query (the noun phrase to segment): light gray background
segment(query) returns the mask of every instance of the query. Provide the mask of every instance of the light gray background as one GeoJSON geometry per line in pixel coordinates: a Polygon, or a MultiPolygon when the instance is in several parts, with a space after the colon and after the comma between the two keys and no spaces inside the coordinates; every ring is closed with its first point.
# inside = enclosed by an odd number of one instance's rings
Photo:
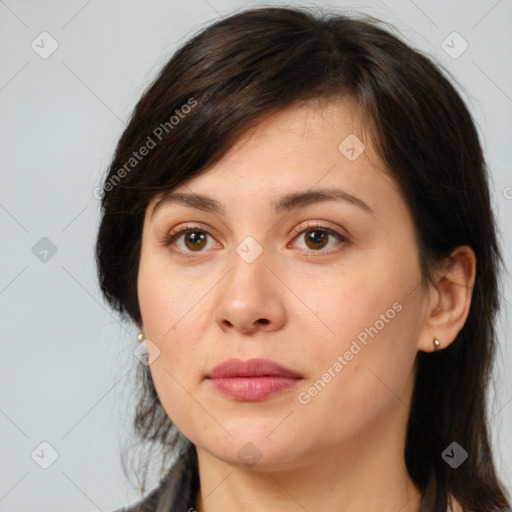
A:
{"type": "MultiPolygon", "coordinates": [[[[100,298],[92,249],[99,218],[99,201],[92,195],[108,165],[116,143],[138,98],[177,46],[203,26],[238,9],[262,4],[230,0],[146,1],[30,1],[0,0],[0,171],[1,272],[0,277],[1,346],[0,373],[0,512],[44,511],[109,511],[139,498],[125,478],[120,462],[120,448],[127,442],[136,393],[131,383],[137,361],[131,353],[137,345],[135,327],[122,326],[100,298]],[[39,44],[45,30],[59,43],[56,51],[45,60],[31,48],[32,41],[39,44]],[[32,248],[45,236],[57,247],[56,255],[40,253],[37,258],[32,248]],[[39,444],[46,441],[59,455],[47,470],[36,464],[50,460],[51,450],[39,444]]],[[[374,15],[394,24],[411,44],[424,50],[448,68],[465,90],[462,94],[476,119],[493,176],[492,195],[502,234],[504,256],[510,262],[512,198],[512,1],[389,0],[378,2],[317,2],[323,6],[347,7],[374,15]],[[455,30],[470,44],[457,59],[447,54],[440,44],[455,30]]],[[[512,405],[511,353],[510,346],[511,278],[505,275],[505,306],[500,319],[500,345],[496,378],[498,394],[492,394],[492,431],[498,468],[507,487],[512,488],[512,405]]],[[[460,49],[461,40],[455,40],[453,47],[460,49]]]]}

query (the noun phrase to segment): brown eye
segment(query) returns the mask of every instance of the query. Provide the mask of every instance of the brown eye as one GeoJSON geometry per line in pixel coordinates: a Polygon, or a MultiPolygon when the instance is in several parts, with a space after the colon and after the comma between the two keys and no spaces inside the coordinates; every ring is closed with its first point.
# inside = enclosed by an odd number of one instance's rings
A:
{"type": "Polygon", "coordinates": [[[319,225],[312,225],[308,226],[300,225],[294,230],[298,235],[294,240],[304,241],[304,251],[311,253],[311,254],[318,253],[318,255],[326,255],[332,253],[331,249],[341,245],[344,246],[349,246],[349,239],[331,228],[319,225]],[[327,248],[327,250],[322,250],[331,242],[331,238],[335,240],[335,244],[327,248]]]}
{"type": "Polygon", "coordinates": [[[328,242],[329,234],[322,230],[308,230],[305,234],[306,244],[308,244],[308,247],[314,250],[322,249],[328,242]]]}
{"type": "Polygon", "coordinates": [[[184,242],[187,248],[193,251],[197,251],[202,249],[206,244],[206,235],[204,232],[194,231],[186,231],[184,238],[184,242]]]}
{"type": "Polygon", "coordinates": [[[163,240],[163,245],[166,246],[176,245],[178,250],[176,252],[190,255],[190,253],[196,253],[205,252],[204,250],[208,243],[208,237],[214,238],[210,234],[200,226],[188,225],[179,230],[171,233],[163,240]]]}

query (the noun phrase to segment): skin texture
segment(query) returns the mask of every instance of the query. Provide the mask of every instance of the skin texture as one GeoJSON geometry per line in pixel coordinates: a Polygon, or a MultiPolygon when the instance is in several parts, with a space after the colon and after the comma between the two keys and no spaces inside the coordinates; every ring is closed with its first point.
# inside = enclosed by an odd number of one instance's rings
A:
{"type": "Polygon", "coordinates": [[[364,131],[354,106],[347,100],[299,104],[266,118],[239,138],[224,158],[204,173],[174,191],[207,195],[224,205],[224,216],[172,203],[164,204],[150,217],[159,195],[149,204],[144,223],[138,287],[144,334],[154,344],[147,350],[156,356],[150,367],[157,391],[168,416],[197,447],[201,486],[196,505],[197,511],[293,511],[308,510],[337,511],[417,512],[420,496],[407,473],[404,460],[405,435],[418,351],[433,351],[433,337],[440,339],[443,348],[452,343],[465,322],[469,309],[476,265],[473,251],[466,246],[455,250],[450,264],[436,276],[436,286],[422,287],[413,223],[407,205],[364,131]],[[229,358],[266,358],[288,367],[304,377],[296,386],[262,401],[246,402],[220,395],[204,376],[217,365],[229,358]],[[276,215],[270,204],[287,193],[338,187],[366,202],[374,214],[347,202],[318,202],[276,215]],[[183,233],[169,247],[163,244],[166,234],[193,222],[210,233],[198,251],[183,233]],[[337,147],[351,133],[365,142],[367,148],[352,162],[337,147]],[[250,263],[235,250],[249,235],[259,244],[263,252],[250,263]],[[308,231],[318,224],[334,229],[349,241],[344,243],[324,232],[324,242],[316,245],[308,231]],[[373,325],[377,331],[358,350],[352,342],[373,325]],[[355,353],[338,372],[333,366],[352,346],[355,353]],[[321,378],[325,385],[313,396],[307,391],[321,378]],[[239,455],[248,452],[258,461],[250,467],[239,455]]]}

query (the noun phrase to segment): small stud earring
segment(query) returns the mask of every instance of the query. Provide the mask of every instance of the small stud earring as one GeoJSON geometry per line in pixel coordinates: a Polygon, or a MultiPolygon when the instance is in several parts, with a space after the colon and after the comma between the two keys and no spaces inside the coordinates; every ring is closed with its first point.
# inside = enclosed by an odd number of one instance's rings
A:
{"type": "Polygon", "coordinates": [[[434,338],[433,341],[434,347],[434,351],[440,350],[439,349],[441,345],[441,341],[436,338],[434,338]]]}
{"type": "Polygon", "coordinates": [[[137,337],[138,342],[142,342],[144,339],[144,334],[141,332],[140,331],[137,337]]]}

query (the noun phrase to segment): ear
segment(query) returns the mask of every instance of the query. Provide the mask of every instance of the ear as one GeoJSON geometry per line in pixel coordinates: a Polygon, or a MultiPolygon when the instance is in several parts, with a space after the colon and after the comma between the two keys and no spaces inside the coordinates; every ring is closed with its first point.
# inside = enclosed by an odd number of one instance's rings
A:
{"type": "Polygon", "coordinates": [[[447,258],[442,270],[436,272],[435,284],[429,284],[429,291],[426,301],[425,317],[418,341],[418,350],[426,352],[434,351],[434,337],[441,342],[439,349],[445,348],[451,344],[465,324],[470,308],[476,272],[476,257],[472,248],[468,246],[459,246],[447,258]]]}

